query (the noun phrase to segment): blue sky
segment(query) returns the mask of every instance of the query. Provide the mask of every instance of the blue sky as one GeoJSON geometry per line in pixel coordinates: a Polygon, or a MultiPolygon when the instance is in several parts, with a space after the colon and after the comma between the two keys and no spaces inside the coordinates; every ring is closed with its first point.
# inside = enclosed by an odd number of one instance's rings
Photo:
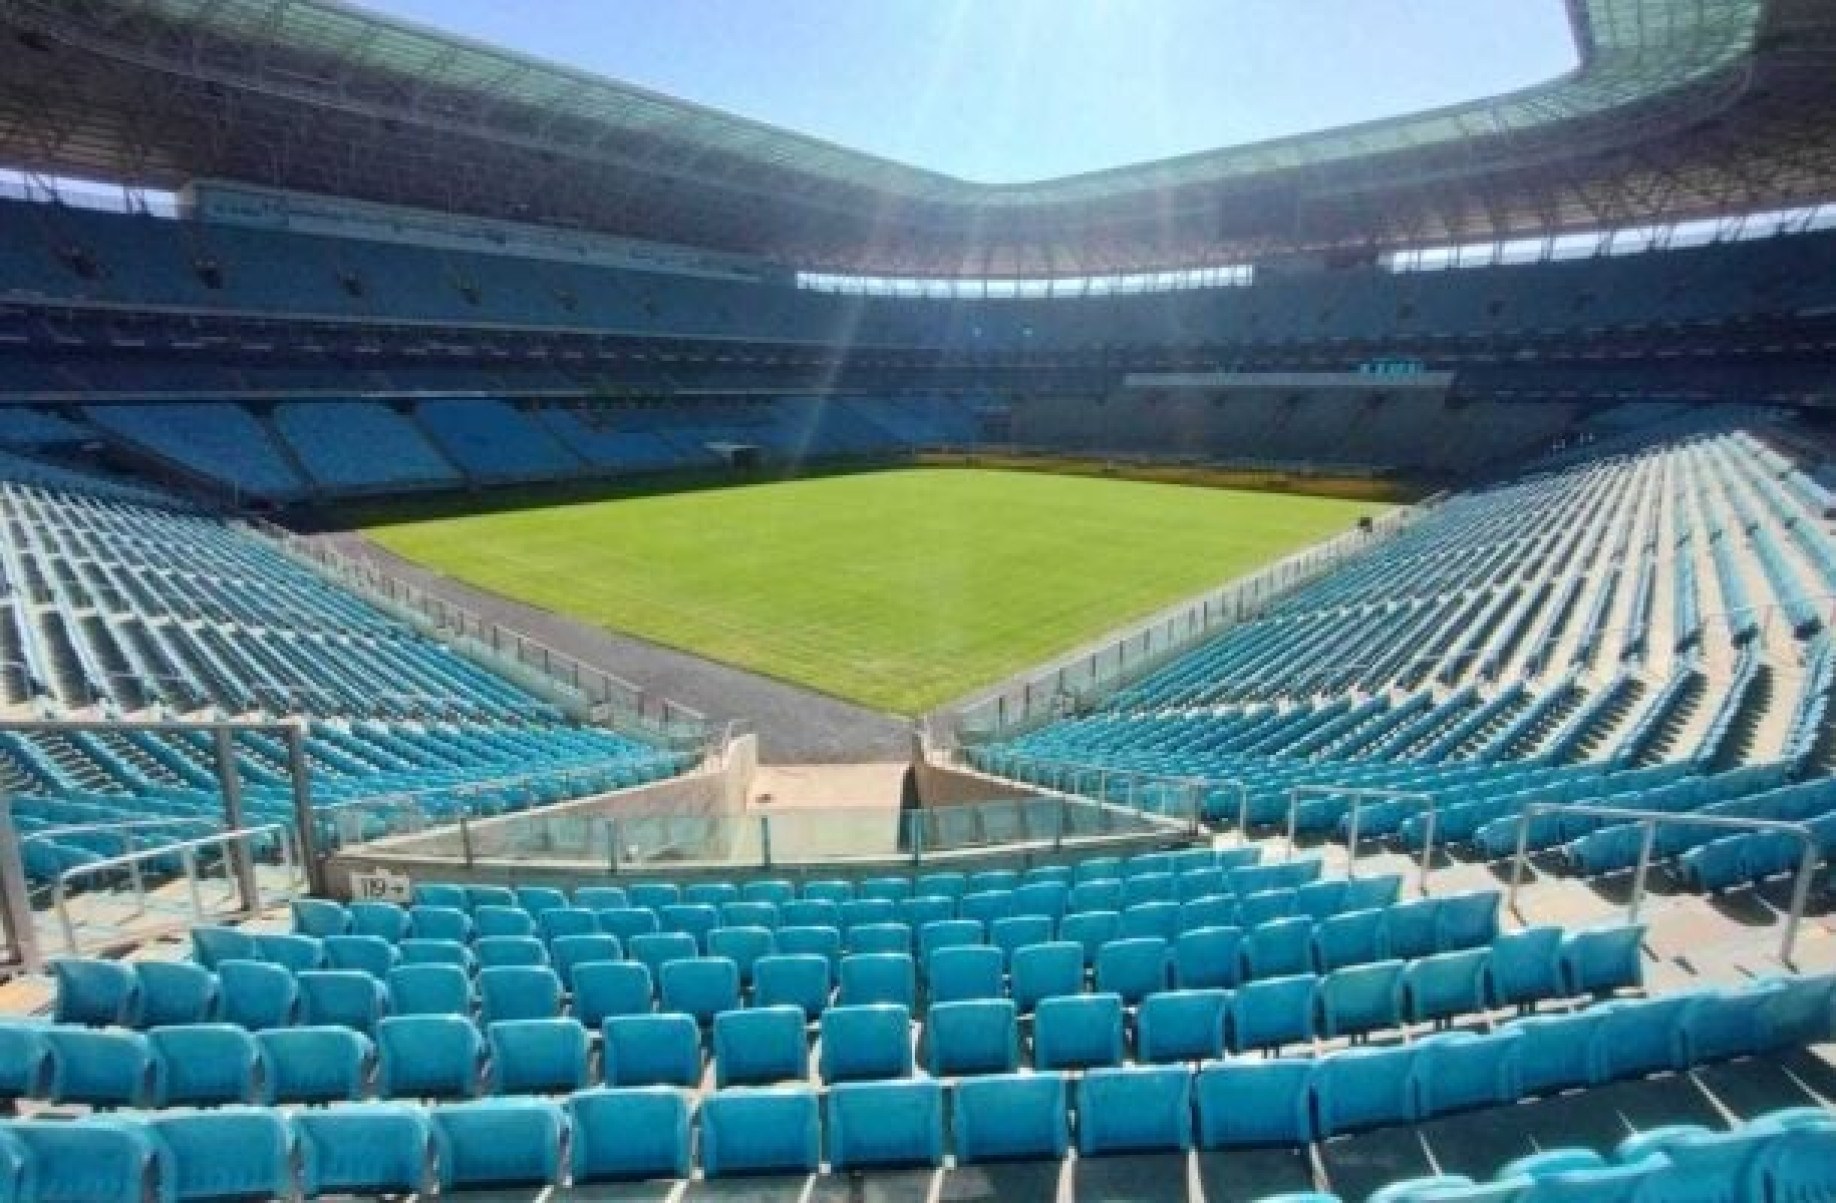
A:
{"type": "Polygon", "coordinates": [[[520,0],[364,0],[369,7],[902,161],[985,183],[1043,179],[1341,125],[1480,97],[1545,80],[1574,66],[1575,52],[1562,0],[520,0]]]}

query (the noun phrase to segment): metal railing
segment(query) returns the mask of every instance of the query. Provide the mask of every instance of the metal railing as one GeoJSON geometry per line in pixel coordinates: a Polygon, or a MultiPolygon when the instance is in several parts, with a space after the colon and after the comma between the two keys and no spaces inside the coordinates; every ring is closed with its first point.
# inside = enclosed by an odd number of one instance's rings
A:
{"type": "Polygon", "coordinates": [[[1398,802],[1416,805],[1427,813],[1422,853],[1418,871],[1418,892],[1425,896],[1429,893],[1428,879],[1433,867],[1434,839],[1438,815],[1438,805],[1435,796],[1425,792],[1366,787],[1348,787],[1319,784],[1306,784],[1290,788],[1287,818],[1287,858],[1292,859],[1297,852],[1298,814],[1301,802],[1314,797],[1349,797],[1351,801],[1347,819],[1346,844],[1348,851],[1346,877],[1355,877],[1360,843],[1360,827],[1363,808],[1367,802],[1398,802]]]}
{"type": "Polygon", "coordinates": [[[1006,751],[999,753],[1000,767],[977,766],[963,748],[951,747],[948,763],[1049,791],[1071,794],[1144,812],[1151,800],[1150,790],[1159,787],[1159,797],[1166,798],[1168,790],[1183,801],[1176,812],[1157,808],[1150,813],[1181,813],[1190,815],[1195,836],[1203,825],[1208,797],[1217,790],[1235,794],[1239,804],[1239,833],[1243,831],[1249,803],[1247,787],[1236,779],[1170,774],[1034,756],[1006,751]],[[1127,783],[1119,801],[1111,792],[1112,782],[1127,783]]]}
{"type": "Polygon", "coordinates": [[[1804,847],[1794,882],[1779,951],[1779,960],[1793,969],[1792,954],[1816,871],[1823,858],[1817,836],[1807,823],[1555,802],[1529,803],[1517,815],[1517,837],[1506,904],[1520,920],[1524,918],[1516,903],[1528,854],[1528,840],[1532,820],[1538,815],[1552,813],[1585,815],[1637,824],[1644,830],[1627,905],[1628,921],[1636,921],[1641,911],[1658,828],[1667,824],[1755,832],[1777,832],[1795,837],[1804,847]]]}
{"type": "Polygon", "coordinates": [[[293,833],[287,824],[271,824],[230,830],[150,847],[117,856],[70,867],[59,874],[53,887],[52,903],[67,951],[74,956],[82,953],[77,924],[69,905],[72,883],[80,879],[127,869],[135,893],[134,918],[147,913],[144,862],[178,856],[186,882],[190,923],[203,922],[210,913],[245,913],[262,909],[264,899],[241,897],[243,891],[235,873],[226,873],[224,902],[236,904],[211,912],[206,909],[198,855],[202,850],[217,849],[227,867],[237,854],[252,858],[261,845],[277,843],[284,872],[284,888],[276,902],[294,896],[305,883],[295,849],[293,833]]]}

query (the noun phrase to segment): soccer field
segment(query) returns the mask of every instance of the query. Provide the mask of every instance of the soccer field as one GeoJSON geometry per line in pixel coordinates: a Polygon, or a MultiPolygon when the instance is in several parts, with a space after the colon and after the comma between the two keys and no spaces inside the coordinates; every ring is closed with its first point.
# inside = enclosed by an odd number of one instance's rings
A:
{"type": "Polygon", "coordinates": [[[892,712],[917,714],[1341,530],[1386,507],[1375,503],[1033,473],[945,468],[894,470],[369,525],[366,534],[400,555],[506,596],[892,712]]]}

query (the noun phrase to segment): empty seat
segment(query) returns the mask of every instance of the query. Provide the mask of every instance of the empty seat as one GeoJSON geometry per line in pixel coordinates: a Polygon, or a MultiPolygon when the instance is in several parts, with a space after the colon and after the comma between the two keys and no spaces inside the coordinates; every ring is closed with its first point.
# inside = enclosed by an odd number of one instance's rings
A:
{"type": "Polygon", "coordinates": [[[865,900],[884,900],[896,903],[913,896],[912,885],[908,879],[897,877],[883,876],[863,880],[859,885],[857,891],[858,898],[865,900]]]}
{"type": "Polygon", "coordinates": [[[790,1005],[800,1010],[807,1021],[815,1021],[828,1007],[831,991],[831,964],[825,957],[811,954],[783,955],[763,956],[755,962],[753,1004],[762,1007],[790,1005]]]}
{"type": "Polygon", "coordinates": [[[779,907],[792,902],[796,899],[796,889],[792,882],[779,879],[760,879],[743,883],[740,888],[740,897],[743,902],[763,902],[779,907]]]}
{"type": "MultiPolygon", "coordinates": [[[[602,930],[598,914],[590,909],[564,906],[542,912],[537,921],[540,937],[552,946],[556,941],[566,937],[599,936],[607,935],[602,930]]],[[[496,934],[530,934],[526,932],[495,933],[496,934]]]]}
{"type": "Polygon", "coordinates": [[[124,962],[94,958],[58,958],[51,963],[55,985],[54,1021],[64,1024],[82,1024],[101,1027],[125,1023],[134,1013],[138,1000],[139,983],[132,966],[124,962]]]}
{"type": "Polygon", "coordinates": [[[1094,1068],[1079,1082],[1077,1139],[1079,1156],[1158,1151],[1184,1151],[1192,1146],[1191,1073],[1183,1067],[1147,1066],[1126,1069],[1094,1068]]]}
{"type": "Polygon", "coordinates": [[[587,1085],[589,1040],[586,1029],[571,1017],[504,1021],[490,1025],[487,1038],[491,1056],[492,1089],[497,1094],[542,1094],[571,1092],[587,1085]]]}
{"type": "Polygon", "coordinates": [[[903,1006],[891,1004],[837,1005],[824,1015],[820,1036],[819,1070],[824,1083],[908,1077],[913,1073],[913,1059],[909,1010],[903,1006]]]}
{"type": "Polygon", "coordinates": [[[481,1022],[487,1025],[504,1020],[546,1018],[558,1015],[561,1011],[562,987],[558,976],[548,968],[530,966],[494,966],[480,971],[477,977],[481,1022]]]}
{"type": "Polygon", "coordinates": [[[661,1010],[686,1014],[703,1026],[710,1024],[716,1014],[739,1007],[741,990],[738,968],[733,961],[719,956],[672,961],[662,965],[659,983],[659,1000],[661,1010]]]}
{"type": "Polygon", "coordinates": [[[690,1101],[680,1092],[663,1087],[585,1089],[570,1096],[566,1104],[571,1123],[570,1162],[572,1180],[576,1185],[651,1179],[687,1179],[691,1173],[690,1101]]]}
{"type": "Polygon", "coordinates": [[[261,1101],[266,1104],[315,1104],[357,1099],[363,1095],[374,1057],[374,1046],[369,1038],[345,1028],[299,1027],[258,1032],[255,1037],[261,1056],[261,1101]]]}
{"type": "Polygon", "coordinates": [[[635,936],[624,943],[630,958],[644,964],[650,971],[654,979],[659,981],[662,967],[671,962],[692,959],[700,955],[700,946],[692,935],[682,932],[661,932],[635,936]]]}
{"type": "Polygon", "coordinates": [[[1168,985],[1168,948],[1165,941],[1157,938],[1113,940],[1099,949],[1095,965],[1095,988],[1100,992],[1112,993],[1121,997],[1125,1005],[1133,1006],[1149,995],[1165,990],[1168,985]]]}
{"type": "Polygon", "coordinates": [[[1236,986],[1241,978],[1241,950],[1243,933],[1236,927],[1201,927],[1181,933],[1174,946],[1174,972],[1176,985],[1182,989],[1227,988],[1236,986]]]}
{"type": "Polygon", "coordinates": [[[1412,1122],[1415,1117],[1414,1061],[1415,1047],[1407,1046],[1363,1047],[1342,1050],[1316,1062],[1312,1086],[1315,1116],[1320,1138],[1371,1127],[1412,1122]]]}
{"type": "Polygon", "coordinates": [[[1485,991],[1488,1004],[1495,1007],[1512,1006],[1528,1008],[1540,1001],[1565,996],[1566,990],[1563,982],[1559,953],[1563,933],[1559,927],[1542,926],[1527,928],[1501,935],[1492,941],[1485,974],[1485,991]]]}
{"type": "MultiPolygon", "coordinates": [[[[856,898],[839,903],[841,924],[845,932],[851,933],[859,927],[895,923],[898,916],[896,902],[883,898],[856,898]]],[[[852,934],[848,937],[852,944],[852,934]]]]}
{"type": "Polygon", "coordinates": [[[1490,944],[1498,934],[1498,913],[1501,896],[1496,890],[1489,890],[1443,896],[1437,915],[1436,948],[1442,952],[1480,947],[1490,944]]]}
{"type": "Polygon", "coordinates": [[[394,944],[407,937],[411,926],[409,913],[405,908],[387,902],[353,902],[347,908],[352,918],[351,934],[373,936],[394,944]]]}
{"type": "Polygon", "coordinates": [[[94,1030],[76,1027],[46,1027],[40,1036],[47,1054],[47,1098],[53,1103],[80,1103],[100,1107],[138,1106],[144,1102],[150,1091],[154,1060],[151,1044],[142,1033],[120,1030],[94,1030]]]}
{"type": "Polygon", "coordinates": [[[460,909],[474,913],[483,907],[492,906],[503,908],[520,906],[515,893],[510,887],[492,884],[472,884],[458,887],[463,893],[463,899],[455,899],[444,890],[434,887],[435,892],[424,895],[416,894],[415,902],[429,905],[460,909]]]}
{"type": "Polygon", "coordinates": [[[963,918],[989,925],[1012,918],[1013,892],[1005,890],[979,892],[963,896],[958,904],[958,914],[963,918]]]}
{"type": "Polygon", "coordinates": [[[657,914],[664,934],[678,933],[691,937],[698,953],[706,953],[708,933],[720,925],[719,911],[712,905],[683,903],[660,908],[657,914]]]}
{"type": "Polygon", "coordinates": [[[1149,995],[1140,1004],[1136,1018],[1136,1052],[1139,1060],[1148,1063],[1195,1062],[1224,1056],[1229,993],[1219,989],[1182,990],[1149,995]]]}
{"type": "Polygon", "coordinates": [[[1571,1014],[1527,1017],[1511,1025],[1522,1037],[1519,1059],[1520,1084],[1525,1095],[1540,1095],[1591,1084],[1599,1079],[1596,1038],[1600,1025],[1601,1016],[1591,1010],[1571,1014]]]}
{"type": "Polygon", "coordinates": [[[1121,912],[1123,905],[1124,891],[1121,879],[1103,879],[1079,882],[1071,889],[1068,900],[1068,912],[1076,914],[1099,912],[1121,912]]]}
{"type": "Polygon", "coordinates": [[[1123,1002],[1119,995],[1099,993],[1043,999],[1037,1006],[1033,1037],[1034,1064],[1041,1069],[1080,1069],[1119,1065],[1124,1057],[1123,1002]]]}
{"type": "Polygon", "coordinates": [[[546,967],[551,964],[549,949],[535,936],[488,936],[477,941],[473,950],[480,969],[502,966],[523,966],[546,967]]]}
{"type": "Polygon", "coordinates": [[[464,1017],[441,1015],[388,1016],[378,1024],[376,1037],[379,1054],[377,1081],[378,1093],[385,1098],[470,1098],[478,1093],[485,1046],[477,1027],[464,1017]]]}
{"type": "Polygon", "coordinates": [[[624,946],[629,948],[634,937],[658,933],[661,929],[656,915],[651,910],[635,907],[612,907],[598,910],[596,914],[602,931],[619,939],[624,946]]]}
{"type": "Polygon", "coordinates": [[[1262,979],[1242,986],[1232,996],[1230,1026],[1232,1051],[1239,1052],[1258,1049],[1279,1049],[1282,1045],[1311,1040],[1314,1035],[1316,977],[1309,975],[1262,979]]]}
{"type": "Polygon", "coordinates": [[[801,894],[804,900],[827,902],[838,905],[853,900],[855,895],[853,883],[843,880],[819,880],[804,883],[801,894]]]}
{"type": "Polygon", "coordinates": [[[1315,969],[1325,974],[1337,968],[1391,958],[1386,911],[1379,908],[1342,912],[1321,921],[1314,926],[1312,939],[1315,969]]]}
{"type": "Polygon", "coordinates": [[[1158,938],[1171,944],[1181,930],[1180,924],[1181,910],[1179,904],[1169,901],[1150,901],[1128,906],[1123,913],[1123,938],[1158,938]]]}
{"type": "Polygon", "coordinates": [[[1027,915],[997,918],[988,925],[989,945],[1001,950],[1007,964],[1011,967],[1014,953],[1022,947],[1050,942],[1053,937],[1053,921],[1045,916],[1027,915]]]}
{"type": "Polygon", "coordinates": [[[154,1107],[211,1106],[254,1102],[261,1055],[254,1037],[245,1029],[229,1024],[196,1024],[151,1030],[147,1035],[154,1059],[150,1098],[154,1107]]]}
{"type": "Polygon", "coordinates": [[[1070,885],[1059,881],[1028,881],[1014,887],[1010,914],[1017,916],[1033,916],[1046,918],[1055,924],[1061,920],[1068,908],[1070,885]]]}
{"type": "Polygon", "coordinates": [[[789,1173],[810,1174],[818,1170],[821,1153],[821,1127],[817,1094],[807,1086],[784,1086],[715,1093],[706,1097],[700,1113],[700,1151],[702,1168],[709,1178],[748,1174],[789,1173]]]}
{"type": "Polygon", "coordinates": [[[108,1118],[94,1118],[78,1123],[56,1120],[31,1120],[9,1123],[5,1130],[9,1138],[23,1148],[32,1178],[26,1198],[36,1203],[144,1203],[161,1152],[152,1135],[140,1124],[108,1118]]]}
{"type": "Polygon", "coordinates": [[[741,1011],[729,1011],[714,1017],[713,1046],[717,1089],[733,1085],[762,1085],[788,1081],[800,1081],[807,1078],[809,1053],[804,1014],[798,1007],[767,1006],[741,1011]]]}
{"type": "Polygon", "coordinates": [[[983,945],[985,938],[985,932],[981,924],[973,920],[952,920],[931,921],[916,929],[918,933],[917,949],[920,962],[928,966],[930,957],[939,950],[945,948],[983,945]]]}
{"type": "Polygon", "coordinates": [[[692,1017],[677,1013],[615,1016],[606,1020],[603,1026],[603,1077],[608,1086],[634,1086],[665,1085],[685,1087],[698,1087],[702,1076],[702,1058],[699,1028],[692,1017]]]}
{"type": "Polygon", "coordinates": [[[567,1117],[557,1103],[531,1098],[496,1098],[438,1107],[431,1112],[437,1156],[438,1182],[442,1193],[471,1189],[496,1189],[557,1184],[561,1181],[561,1149],[567,1117]]]}
{"type": "Polygon", "coordinates": [[[1063,1074],[1045,1072],[1024,1075],[1014,1074],[964,1079],[953,1086],[952,1131],[955,1155],[959,1164],[1017,1159],[1062,1159],[1070,1145],[1066,1085],[1063,1074]]]}
{"type": "Polygon", "coordinates": [[[418,905],[409,909],[409,928],[411,937],[418,939],[434,939],[465,942],[472,938],[472,921],[467,913],[456,908],[418,905]]]}
{"type": "Polygon", "coordinates": [[[215,1016],[218,998],[218,984],[215,975],[196,964],[182,961],[149,961],[133,962],[138,991],[134,1020],[135,1026],[146,1028],[207,1022],[215,1016]]]}
{"type": "Polygon", "coordinates": [[[1000,949],[983,945],[943,948],[933,953],[928,967],[929,1001],[933,1004],[959,1000],[1000,998],[1003,992],[1005,961],[1000,949]]]}
{"type": "Polygon", "coordinates": [[[857,925],[846,930],[845,941],[849,955],[893,954],[911,955],[914,943],[911,929],[905,923],[887,922],[857,925]]]}
{"type": "Polygon", "coordinates": [[[924,1031],[927,1070],[938,1077],[1012,1072],[1018,1068],[1019,1051],[1017,1013],[1014,1004],[1008,999],[987,998],[970,1000],[934,1003],[926,1013],[924,1031]]]}
{"type": "Polygon", "coordinates": [[[617,961],[613,962],[589,962],[576,967],[571,1011],[575,1018],[592,1030],[599,1030],[607,1019],[615,1016],[651,1013],[654,1008],[654,989],[649,969],[636,962],[617,961]]]}
{"type": "Polygon", "coordinates": [[[478,907],[472,914],[478,939],[497,937],[530,937],[536,934],[536,922],[533,916],[519,907],[487,906],[478,907]]]}
{"type": "Polygon", "coordinates": [[[717,909],[727,903],[738,901],[741,896],[739,886],[729,882],[700,882],[687,885],[682,891],[682,904],[712,906],[717,909]]]}
{"type": "Polygon", "coordinates": [[[1171,874],[1163,872],[1133,874],[1124,879],[1122,905],[1119,909],[1124,911],[1135,906],[1152,902],[1166,902],[1173,903],[1177,902],[1175,882],[1171,874]]]}
{"type": "Polygon", "coordinates": [[[1083,987],[1085,963],[1083,947],[1066,941],[1020,947],[1014,952],[1011,969],[1011,996],[1021,1014],[1032,1014],[1042,999],[1080,993],[1083,987]]]}
{"type": "Polygon", "coordinates": [[[943,1159],[943,1092],[938,1082],[922,1079],[902,1081],[851,1082],[830,1087],[826,1097],[826,1131],[831,1168],[836,1173],[895,1166],[939,1166],[943,1159]]]}
{"type": "Polygon", "coordinates": [[[760,926],[729,926],[714,930],[709,936],[709,952],[711,956],[726,959],[734,963],[738,971],[742,989],[749,989],[753,985],[756,962],[776,951],[773,930],[760,926]]]}
{"type": "Polygon", "coordinates": [[[573,890],[573,905],[591,910],[597,913],[617,909],[627,908],[629,904],[628,894],[622,887],[610,886],[579,886],[573,890]]]}
{"type": "Polygon", "coordinates": [[[1247,930],[1294,916],[1296,891],[1292,889],[1273,889],[1237,896],[1238,924],[1247,930]]]}
{"type": "Polygon", "coordinates": [[[515,902],[521,909],[533,916],[540,916],[550,911],[585,905],[577,900],[571,903],[566,893],[558,888],[521,885],[514,888],[515,902]]]}
{"type": "Polygon", "coordinates": [[[294,973],[317,969],[324,964],[323,944],[314,937],[285,933],[257,933],[254,938],[259,959],[284,967],[294,973]]]}
{"type": "Polygon", "coordinates": [[[1387,960],[1350,966],[1331,971],[1320,980],[1318,995],[1320,1035],[1330,1038],[1349,1036],[1356,1038],[1374,1030],[1401,1026],[1403,1021],[1404,1005],[1403,985],[1406,963],[1399,960],[1387,960]]]}
{"type": "Polygon", "coordinates": [[[680,888],[672,883],[650,882],[632,884],[627,890],[631,906],[656,911],[665,906],[678,904],[682,897],[680,888]]]}
{"type": "Polygon", "coordinates": [[[1599,1025],[1594,1034],[1597,1071],[1604,1080],[1621,1079],[1688,1068],[1681,1019],[1691,1000],[1689,996],[1680,994],[1650,999],[1622,1000],[1599,1004],[1589,1010],[1597,1017],[1599,1025]]]}
{"type": "Polygon", "coordinates": [[[44,1091],[48,1055],[42,1036],[47,1026],[39,1023],[0,1022],[0,1107],[10,1108],[17,1099],[41,1096],[44,1091]]]}
{"type": "Polygon", "coordinates": [[[191,928],[190,933],[194,960],[207,969],[215,969],[225,960],[260,960],[260,950],[254,937],[238,928],[223,926],[198,925],[191,928]]]}
{"type": "Polygon", "coordinates": [[[427,1112],[419,1107],[395,1103],[373,1103],[322,1110],[300,1110],[290,1116],[298,1144],[302,1195],[308,1199],[326,1195],[404,1195],[424,1192],[431,1160],[432,1126],[427,1112]]]}
{"type": "Polygon", "coordinates": [[[397,946],[402,964],[444,964],[456,966],[470,973],[476,969],[476,960],[469,946],[459,941],[450,939],[407,938],[397,946]]]}
{"type": "Polygon", "coordinates": [[[1417,1058],[1413,1068],[1417,1110],[1422,1119],[1471,1108],[1507,1105],[1520,1098],[1519,1060],[1523,1035],[1513,1028],[1477,1035],[1467,1032],[1450,1032],[1433,1035],[1416,1043],[1417,1058]]]}
{"type": "Polygon", "coordinates": [[[395,944],[376,935],[352,934],[325,937],[322,942],[327,968],[364,972],[380,979],[385,977],[400,962],[400,953],[395,944]]]}
{"type": "Polygon", "coordinates": [[[1060,923],[1059,937],[1060,941],[1075,943],[1082,946],[1085,967],[1093,966],[1098,952],[1103,944],[1122,938],[1121,915],[1112,911],[1069,913],[1060,923]]]}
{"type": "Polygon", "coordinates": [[[293,1191],[294,1132],[283,1114],[263,1108],[233,1107],[215,1111],[155,1115],[147,1121],[151,1133],[162,1149],[161,1195],[172,1203],[225,1203],[253,1198],[290,1197],[293,1191]]]}
{"type": "Polygon", "coordinates": [[[616,937],[602,933],[557,936],[549,944],[550,963],[566,990],[574,989],[574,976],[578,966],[592,962],[620,960],[623,951],[616,937]]]}
{"type": "Polygon", "coordinates": [[[369,1034],[387,1009],[387,997],[383,982],[367,974],[354,971],[320,970],[300,973],[297,977],[300,993],[300,1023],[316,1026],[342,1026],[369,1034]]]}
{"type": "Polygon", "coordinates": [[[1563,938],[1559,955],[1565,986],[1570,994],[1604,994],[1623,989],[1640,989],[1643,983],[1642,944],[1645,932],[1643,925],[1632,924],[1568,932],[1563,938]]]}
{"type": "Polygon", "coordinates": [[[839,930],[841,926],[841,913],[838,903],[824,900],[805,899],[784,903],[779,906],[779,928],[798,927],[816,927],[836,929],[839,942],[839,930]]]}
{"type": "Polygon", "coordinates": [[[298,986],[294,975],[281,966],[257,961],[229,960],[220,963],[217,969],[220,993],[220,1008],[222,1020],[256,1031],[294,1024],[298,1001],[298,986]]]}
{"type": "Polygon", "coordinates": [[[1312,940],[1313,920],[1296,916],[1262,923],[1245,931],[1242,947],[1245,974],[1247,978],[1289,976],[1311,972],[1313,967],[1312,940]]]}
{"type": "Polygon", "coordinates": [[[1345,909],[1344,901],[1351,884],[1348,879],[1314,881],[1298,888],[1294,892],[1293,913],[1317,921],[1328,917],[1345,909]]]}
{"type": "Polygon", "coordinates": [[[471,998],[470,981],[461,969],[445,965],[409,965],[390,970],[387,981],[390,1013],[398,1015],[434,1014],[469,1015],[471,998]]]}
{"type": "Polygon", "coordinates": [[[915,896],[897,903],[899,919],[920,934],[926,926],[932,923],[952,921],[957,917],[956,901],[948,897],[915,896]]]}
{"type": "Polygon", "coordinates": [[[916,979],[914,963],[910,956],[896,953],[872,953],[848,955],[841,960],[839,1002],[844,1005],[894,1004],[910,1009],[916,1004],[916,979]]]}

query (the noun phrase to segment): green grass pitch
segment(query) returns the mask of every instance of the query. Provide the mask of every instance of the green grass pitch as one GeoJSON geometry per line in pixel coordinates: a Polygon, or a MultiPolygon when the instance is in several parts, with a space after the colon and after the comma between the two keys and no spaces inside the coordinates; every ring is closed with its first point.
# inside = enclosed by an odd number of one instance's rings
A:
{"type": "Polygon", "coordinates": [[[521,601],[896,713],[920,713],[1348,527],[1381,504],[1037,473],[922,467],[374,524],[366,532],[383,546],[429,567],[521,601]]]}

